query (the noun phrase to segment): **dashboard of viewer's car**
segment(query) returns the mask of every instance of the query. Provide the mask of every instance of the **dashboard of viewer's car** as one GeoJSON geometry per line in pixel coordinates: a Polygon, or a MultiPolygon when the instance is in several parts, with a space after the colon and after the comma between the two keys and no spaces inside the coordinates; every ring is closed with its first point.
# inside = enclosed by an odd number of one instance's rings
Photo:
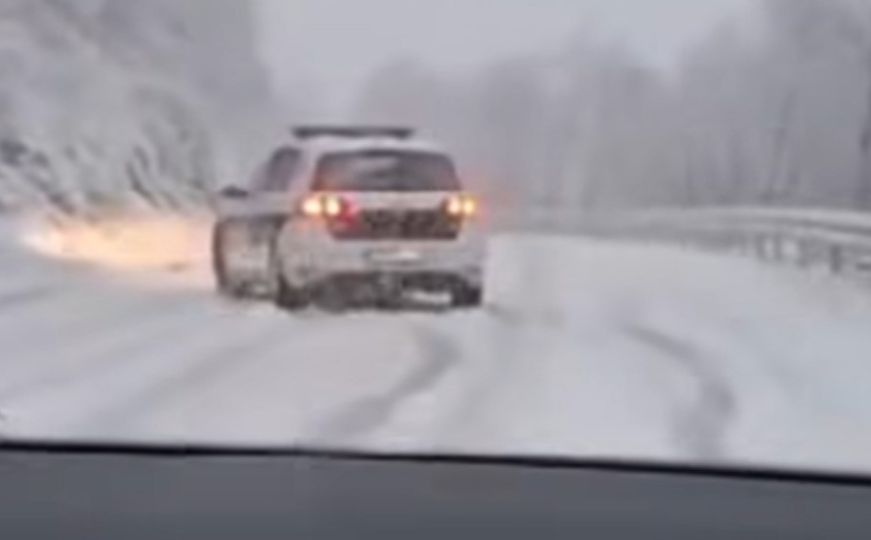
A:
{"type": "Polygon", "coordinates": [[[152,447],[41,446],[21,444],[0,449],[0,538],[88,540],[192,539],[395,538],[411,539],[560,538],[673,540],[679,538],[730,539],[760,538],[871,539],[871,480],[844,476],[784,474],[761,471],[736,472],[651,465],[562,461],[558,460],[366,456],[295,451],[152,447]]]}

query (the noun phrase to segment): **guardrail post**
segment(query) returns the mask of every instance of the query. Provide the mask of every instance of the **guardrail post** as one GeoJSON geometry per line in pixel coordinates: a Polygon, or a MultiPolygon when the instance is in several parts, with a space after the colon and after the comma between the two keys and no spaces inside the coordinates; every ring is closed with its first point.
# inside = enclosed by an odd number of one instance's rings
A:
{"type": "Polygon", "coordinates": [[[839,274],[843,272],[844,268],[844,252],[841,246],[834,245],[829,248],[830,270],[835,274],[839,274]]]}
{"type": "Polygon", "coordinates": [[[767,238],[763,235],[756,235],[754,239],[753,244],[755,248],[757,258],[763,261],[767,261],[769,259],[768,254],[768,245],[767,238]]]}
{"type": "Polygon", "coordinates": [[[819,245],[810,240],[807,240],[802,243],[802,266],[805,267],[811,268],[818,264],[820,249],[819,245]]]}

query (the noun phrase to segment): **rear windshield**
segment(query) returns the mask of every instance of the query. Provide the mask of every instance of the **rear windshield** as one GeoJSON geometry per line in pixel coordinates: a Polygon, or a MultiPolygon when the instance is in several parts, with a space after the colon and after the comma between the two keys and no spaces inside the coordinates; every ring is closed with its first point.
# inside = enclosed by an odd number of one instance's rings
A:
{"type": "Polygon", "coordinates": [[[455,168],[451,160],[445,156],[440,154],[417,152],[378,150],[336,153],[327,155],[321,159],[316,176],[314,189],[318,191],[456,191],[460,188],[455,168]]]}

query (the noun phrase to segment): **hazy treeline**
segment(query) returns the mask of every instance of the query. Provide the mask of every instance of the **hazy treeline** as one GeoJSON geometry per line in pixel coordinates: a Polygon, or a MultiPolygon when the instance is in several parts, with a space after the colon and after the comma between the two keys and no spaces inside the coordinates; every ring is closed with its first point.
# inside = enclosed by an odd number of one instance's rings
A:
{"type": "Polygon", "coordinates": [[[410,61],[396,61],[373,75],[354,108],[359,119],[405,122],[425,127],[461,153],[492,194],[521,203],[557,204],[588,209],[678,205],[779,205],[871,208],[871,3],[866,0],[760,0],[758,21],[724,24],[690,52],[675,73],[665,74],[650,68],[630,53],[580,39],[554,54],[508,60],[471,75],[446,75],[410,61]]]}
{"type": "MultiPolygon", "coordinates": [[[[474,183],[505,203],[590,209],[631,208],[670,205],[778,205],[871,208],[871,3],[866,0],[759,0],[757,21],[724,24],[690,52],[674,73],[659,73],[629,52],[581,37],[555,52],[499,62],[472,73],[441,73],[417,62],[398,60],[380,69],[360,91],[349,119],[410,123],[434,134],[460,154],[474,183]]],[[[281,117],[278,110],[307,110],[305,99],[278,107],[270,95],[269,80],[257,54],[257,33],[253,3],[225,0],[0,0],[0,208],[46,203],[65,210],[124,204],[130,199],[169,208],[195,199],[218,183],[241,180],[274,143],[278,127],[301,120],[281,117]]]]}

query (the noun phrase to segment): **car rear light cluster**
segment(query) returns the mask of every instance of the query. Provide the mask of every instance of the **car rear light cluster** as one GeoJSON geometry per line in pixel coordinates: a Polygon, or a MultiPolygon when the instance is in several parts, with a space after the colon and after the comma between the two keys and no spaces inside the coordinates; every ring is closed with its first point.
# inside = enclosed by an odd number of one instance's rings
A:
{"type": "Polygon", "coordinates": [[[470,196],[466,195],[452,195],[446,202],[444,207],[446,212],[451,216],[457,218],[465,218],[474,216],[478,210],[478,204],[476,200],[470,196]]]}
{"type": "Polygon", "coordinates": [[[302,212],[306,217],[313,218],[337,219],[350,216],[354,214],[354,208],[347,200],[340,196],[333,194],[316,194],[308,197],[304,200],[301,206],[302,212]]]}
{"type": "MultiPolygon", "coordinates": [[[[301,208],[302,212],[306,217],[334,219],[351,217],[356,213],[355,208],[347,199],[335,194],[314,194],[304,199],[301,208]]],[[[476,215],[478,211],[478,203],[473,197],[463,194],[451,195],[443,204],[443,211],[453,218],[467,218],[476,215]]]]}
{"type": "Polygon", "coordinates": [[[405,239],[452,240],[458,236],[466,221],[479,212],[478,202],[469,195],[463,194],[450,195],[439,204],[428,208],[359,208],[352,201],[340,194],[332,193],[314,193],[305,198],[299,208],[302,215],[309,219],[322,222],[333,237],[342,240],[401,240],[405,239]]]}

